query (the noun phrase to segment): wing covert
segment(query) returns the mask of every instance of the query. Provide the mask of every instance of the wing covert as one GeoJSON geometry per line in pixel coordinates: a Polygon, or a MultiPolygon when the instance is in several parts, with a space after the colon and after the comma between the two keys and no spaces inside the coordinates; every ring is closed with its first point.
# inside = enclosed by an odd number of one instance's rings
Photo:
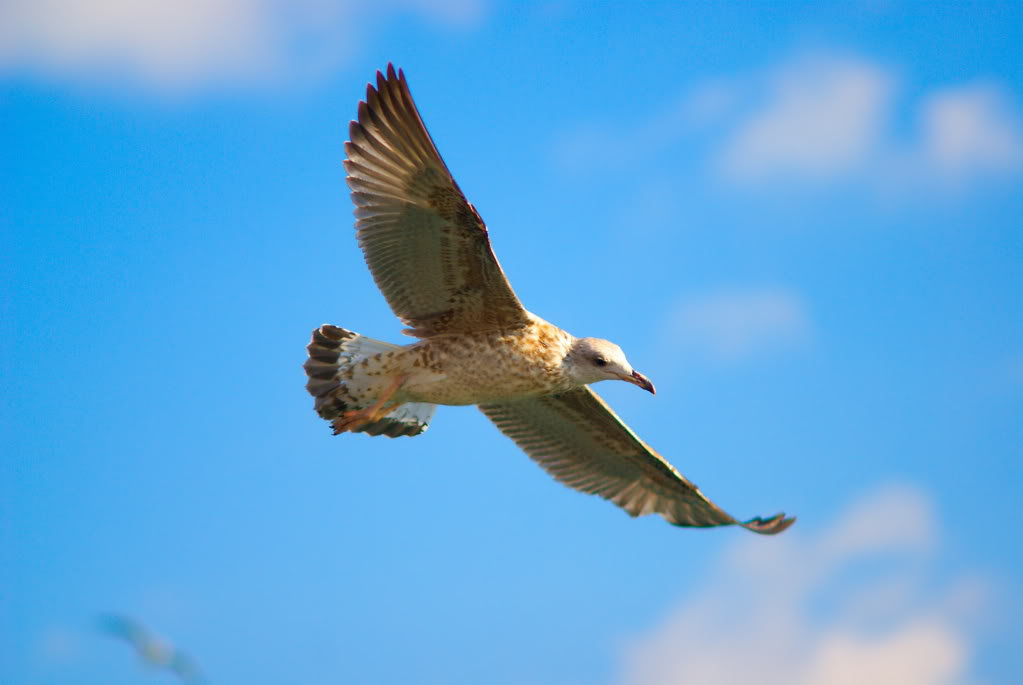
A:
{"type": "Polygon", "coordinates": [[[760,534],[776,534],[788,528],[795,520],[780,514],[764,519],[757,517],[745,522],[738,521],[709,500],[665,459],[636,436],[590,388],[584,387],[561,394],[480,405],[482,412],[535,461],[556,479],[569,487],[610,500],[633,516],[656,513],[677,526],[706,527],[737,524],[760,534]]]}
{"type": "Polygon", "coordinates": [[[527,314],[511,288],[491,248],[487,228],[473,206],[465,198],[439,154],[415,106],[403,73],[389,64],[386,76],[378,71],[376,87],[368,85],[366,101],[360,103],[357,121],[351,122],[345,164],[356,216],[357,236],[370,271],[393,311],[417,336],[511,328],[527,324],[527,314]]]}

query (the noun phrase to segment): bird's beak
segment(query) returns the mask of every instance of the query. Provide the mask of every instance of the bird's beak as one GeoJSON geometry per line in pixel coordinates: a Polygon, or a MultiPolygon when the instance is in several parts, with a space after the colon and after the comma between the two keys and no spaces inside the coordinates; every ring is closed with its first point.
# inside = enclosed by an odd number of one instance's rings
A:
{"type": "Polygon", "coordinates": [[[654,386],[650,380],[642,374],[634,370],[630,376],[623,376],[622,379],[638,386],[648,391],[652,394],[657,394],[654,386]]]}

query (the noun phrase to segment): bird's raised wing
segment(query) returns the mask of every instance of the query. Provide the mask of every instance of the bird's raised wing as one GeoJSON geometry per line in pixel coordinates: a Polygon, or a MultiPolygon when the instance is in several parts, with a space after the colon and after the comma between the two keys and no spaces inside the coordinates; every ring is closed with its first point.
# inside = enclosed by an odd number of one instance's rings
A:
{"type": "Polygon", "coordinates": [[[780,514],[764,519],[758,517],[742,523],[710,501],[661,456],[636,436],[588,386],[561,394],[480,405],[480,409],[510,438],[549,473],[562,483],[586,493],[596,494],[617,504],[632,516],[656,513],[677,526],[705,527],[736,524],[758,533],[775,534],[787,529],[796,520],[780,514]]]}
{"type": "Polygon", "coordinates": [[[359,104],[358,121],[351,122],[345,165],[356,211],[358,240],[377,284],[395,313],[418,336],[511,328],[528,324],[528,315],[513,292],[491,248],[486,226],[473,206],[465,198],[441,158],[415,106],[403,73],[389,64],[386,77],[378,71],[376,88],[368,85],[366,101],[359,104]]]}
{"type": "Polygon", "coordinates": [[[124,616],[109,614],[101,616],[99,620],[100,628],[109,634],[126,640],[132,644],[136,649],[141,650],[151,643],[154,639],[146,629],[138,622],[124,616]]]}

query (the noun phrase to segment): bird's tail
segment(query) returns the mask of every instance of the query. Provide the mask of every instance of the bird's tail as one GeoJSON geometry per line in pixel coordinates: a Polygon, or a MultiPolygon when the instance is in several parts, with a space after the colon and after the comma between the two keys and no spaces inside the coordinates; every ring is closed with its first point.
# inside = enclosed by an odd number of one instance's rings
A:
{"type": "MultiPolygon", "coordinates": [[[[352,385],[354,367],[359,362],[374,355],[401,348],[393,344],[369,338],[336,326],[326,324],[312,331],[312,339],[307,348],[308,358],[304,366],[308,379],[306,389],[315,398],[314,408],[321,417],[329,421],[337,418],[347,411],[359,409],[371,405],[376,398],[363,396],[352,385]]],[[[426,430],[436,405],[424,403],[404,403],[380,420],[361,425],[354,431],[392,437],[417,435],[426,430]]]]}

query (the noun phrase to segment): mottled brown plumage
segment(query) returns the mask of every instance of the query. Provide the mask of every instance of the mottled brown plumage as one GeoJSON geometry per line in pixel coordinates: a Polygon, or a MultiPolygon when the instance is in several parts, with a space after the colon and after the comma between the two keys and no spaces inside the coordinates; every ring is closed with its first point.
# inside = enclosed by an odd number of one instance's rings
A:
{"type": "Polygon", "coordinates": [[[373,277],[392,309],[419,341],[405,347],[377,341],[328,324],[314,330],[305,366],[316,411],[339,432],[364,432],[374,435],[417,435],[426,429],[436,404],[458,405],[475,404],[507,435],[553,476],[573,488],[607,498],[634,516],[657,512],[674,525],[699,527],[738,524],[759,533],[779,533],[794,522],[780,515],[741,523],[716,506],[623,423],[586,384],[607,380],[626,380],[654,393],[650,380],[632,369],[619,347],[605,340],[576,337],[528,312],[517,299],[490,246],[487,229],[475,208],[466,200],[437,151],[414,104],[403,74],[389,65],[386,76],[378,72],[376,88],[370,85],[351,127],[345,164],[356,210],[358,239],[373,277]]]}
{"type": "Polygon", "coordinates": [[[465,198],[436,149],[413,102],[403,75],[396,75],[390,66],[387,78],[378,73],[378,88],[367,87],[367,100],[359,104],[359,119],[351,123],[345,166],[356,209],[357,236],[371,272],[393,311],[417,336],[519,327],[528,323],[528,315],[508,283],[491,248],[486,227],[476,210],[465,198]]]}

